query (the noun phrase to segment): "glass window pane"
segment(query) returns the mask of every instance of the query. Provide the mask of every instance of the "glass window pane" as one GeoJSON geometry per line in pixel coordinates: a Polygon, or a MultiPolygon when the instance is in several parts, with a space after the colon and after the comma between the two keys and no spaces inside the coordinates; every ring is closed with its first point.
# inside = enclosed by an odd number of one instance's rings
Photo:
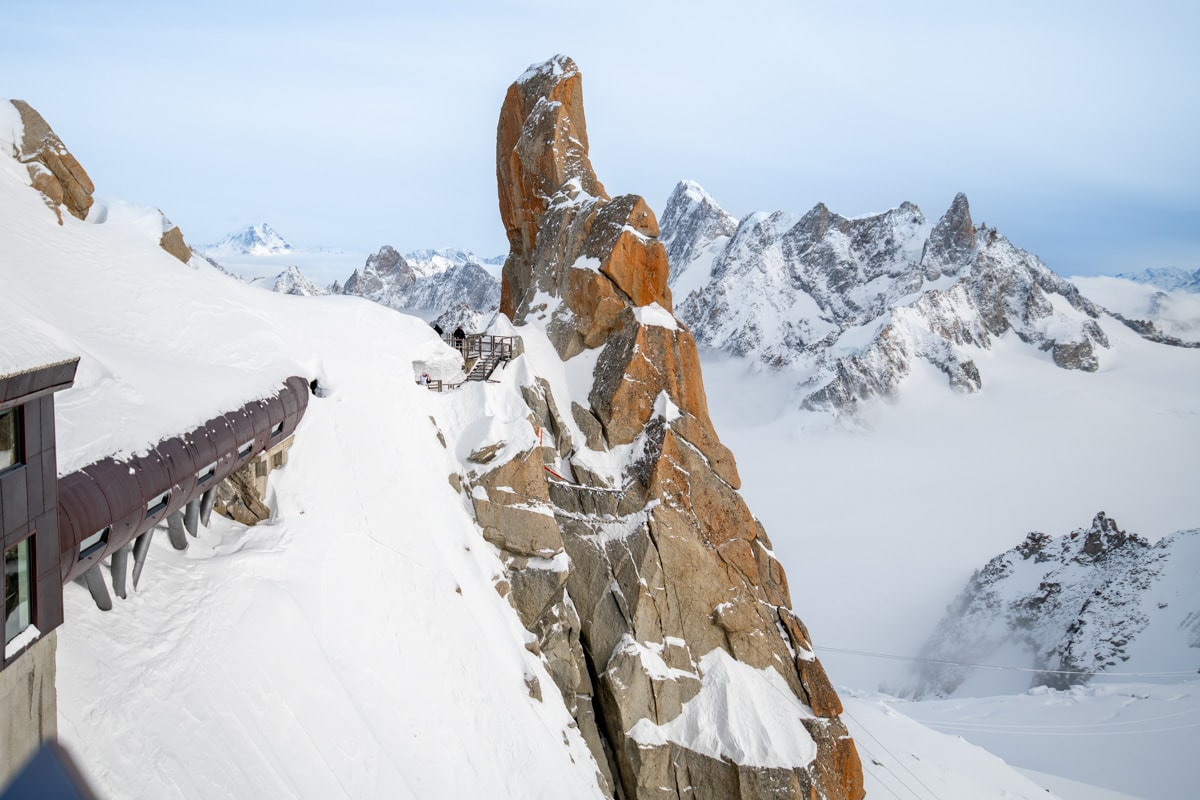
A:
{"type": "Polygon", "coordinates": [[[31,588],[30,538],[4,552],[4,582],[5,644],[9,642],[28,627],[31,623],[31,588]]]}
{"type": "Polygon", "coordinates": [[[0,413],[0,471],[21,461],[21,456],[19,450],[19,434],[17,409],[8,409],[0,413]]]}

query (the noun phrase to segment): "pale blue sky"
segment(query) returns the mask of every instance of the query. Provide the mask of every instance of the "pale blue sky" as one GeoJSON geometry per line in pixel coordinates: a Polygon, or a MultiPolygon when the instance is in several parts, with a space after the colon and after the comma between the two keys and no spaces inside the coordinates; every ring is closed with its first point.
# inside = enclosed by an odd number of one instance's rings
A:
{"type": "Polygon", "coordinates": [[[658,212],[677,179],[697,179],[735,216],[759,209],[803,212],[820,200],[847,216],[882,210],[910,199],[936,219],[960,190],[968,193],[974,214],[1067,275],[1173,265],[1200,268],[1200,4],[1192,2],[909,2],[548,2],[326,3],[278,2],[68,2],[0,3],[0,96],[25,98],[41,111],[92,175],[101,194],[162,208],[194,243],[205,243],[249,222],[268,221],[294,244],[362,250],[462,246],[490,256],[507,250],[497,210],[494,170],[496,118],[507,86],[529,64],[561,51],[575,58],[583,72],[593,163],[610,193],[640,192],[658,212]]]}

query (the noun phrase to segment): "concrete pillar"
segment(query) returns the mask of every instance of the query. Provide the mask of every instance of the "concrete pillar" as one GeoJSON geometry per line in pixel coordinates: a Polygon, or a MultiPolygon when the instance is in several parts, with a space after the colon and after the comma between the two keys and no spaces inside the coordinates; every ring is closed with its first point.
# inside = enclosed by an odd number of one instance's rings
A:
{"type": "Polygon", "coordinates": [[[43,740],[55,738],[57,734],[56,661],[56,631],[52,631],[36,641],[13,662],[0,671],[0,786],[7,785],[43,740]]]}

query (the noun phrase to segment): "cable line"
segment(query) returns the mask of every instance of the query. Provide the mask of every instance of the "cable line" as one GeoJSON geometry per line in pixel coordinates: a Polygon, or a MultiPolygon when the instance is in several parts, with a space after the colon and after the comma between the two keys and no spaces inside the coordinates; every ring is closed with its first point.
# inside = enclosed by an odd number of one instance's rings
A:
{"type": "Polygon", "coordinates": [[[1047,669],[986,664],[891,654],[823,646],[814,647],[819,651],[865,656],[904,661],[993,670],[1045,674],[1134,677],[1176,677],[1200,675],[1200,668],[1195,671],[1145,672],[1097,671],[1047,669]]]}
{"type": "MultiPolygon", "coordinates": [[[[913,772],[905,763],[889,750],[885,744],[876,737],[864,726],[845,709],[842,714],[852,721],[868,736],[875,742],[903,769],[927,791],[934,800],[939,800],[938,795],[913,772]]],[[[905,784],[908,789],[915,795],[917,793],[905,784]]]]}

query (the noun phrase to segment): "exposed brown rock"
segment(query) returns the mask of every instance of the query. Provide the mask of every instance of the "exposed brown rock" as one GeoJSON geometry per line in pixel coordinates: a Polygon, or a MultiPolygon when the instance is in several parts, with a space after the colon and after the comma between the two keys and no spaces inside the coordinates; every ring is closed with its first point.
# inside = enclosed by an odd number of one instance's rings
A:
{"type": "Polygon", "coordinates": [[[59,204],[64,205],[70,213],[80,219],[85,219],[93,201],[94,186],[87,173],[40,114],[23,100],[11,100],[12,105],[19,111],[24,127],[24,134],[17,155],[18,160],[30,165],[30,174],[34,187],[43,193],[56,209],[59,204]],[[46,172],[34,166],[34,162],[44,167],[46,172]]]}
{"type": "Polygon", "coordinates": [[[548,383],[539,380],[522,388],[532,426],[554,433],[558,446],[523,453],[480,477],[473,496],[478,518],[507,565],[513,601],[602,769],[601,785],[625,798],[742,798],[785,797],[857,800],[863,796],[861,767],[853,743],[839,718],[841,703],[813,651],[807,631],[791,611],[786,575],[774,557],[766,533],[741,499],[736,464],[711,425],[694,339],[671,315],[667,261],[653,213],[639,196],[607,197],[588,160],[580,75],[572,60],[559,56],[526,72],[508,91],[497,128],[497,170],[500,206],[511,249],[503,271],[502,309],[516,324],[537,323],[565,361],[587,349],[601,348],[588,398],[554,398],[548,383]],[[816,761],[804,767],[767,769],[715,759],[675,744],[647,747],[628,734],[641,720],[661,725],[675,718],[701,688],[700,658],[718,648],[756,669],[774,669],[818,718],[803,724],[819,749],[816,761]],[[572,420],[592,451],[627,445],[630,454],[616,486],[572,460],[573,483],[547,479],[542,459],[571,458],[559,439],[568,429],[556,408],[570,402],[572,420]],[[566,551],[568,570],[547,575],[546,556],[556,546],[566,551]]]}
{"type": "Polygon", "coordinates": [[[270,518],[271,510],[264,502],[256,484],[255,475],[255,462],[252,461],[235,472],[218,485],[214,509],[216,512],[248,526],[252,526],[270,518]]]}
{"type": "Polygon", "coordinates": [[[189,262],[192,255],[190,247],[186,244],[181,231],[177,226],[173,226],[163,233],[160,239],[160,245],[165,251],[185,264],[189,262]]]}

